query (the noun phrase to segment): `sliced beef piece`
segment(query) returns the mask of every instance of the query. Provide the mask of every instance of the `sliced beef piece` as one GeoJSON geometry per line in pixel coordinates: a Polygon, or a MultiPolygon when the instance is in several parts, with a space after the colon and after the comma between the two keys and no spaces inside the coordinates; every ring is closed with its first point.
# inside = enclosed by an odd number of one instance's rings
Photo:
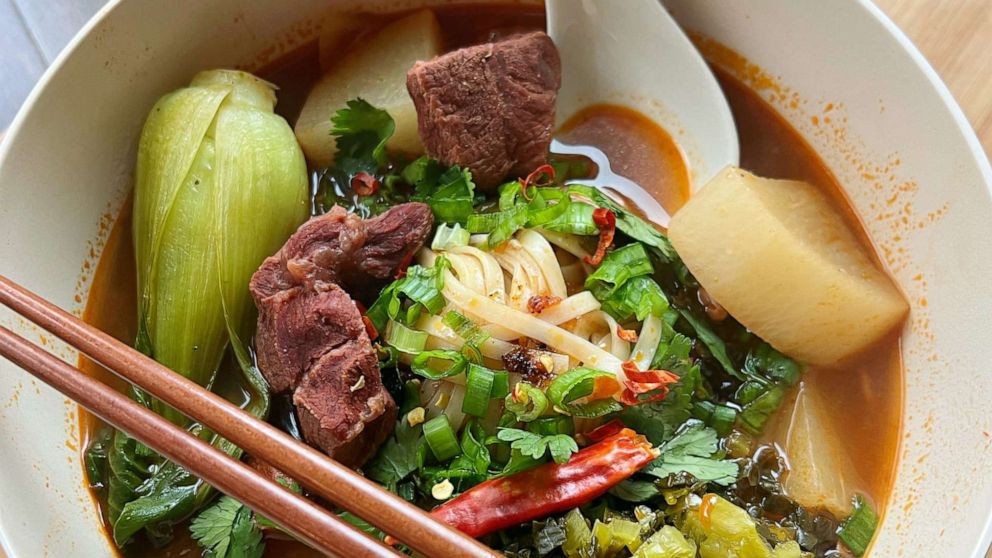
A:
{"type": "Polygon", "coordinates": [[[304,439],[349,466],[360,466],[391,431],[398,410],[382,383],[376,356],[359,311],[348,292],[374,292],[421,248],[433,224],[432,211],[424,204],[402,204],[373,219],[363,220],[338,208],[301,226],[277,254],[267,259],[253,276],[249,286],[259,311],[256,345],[259,366],[274,392],[292,392],[304,439]]]}
{"type": "Polygon", "coordinates": [[[268,258],[259,271],[265,270],[267,275],[259,278],[253,292],[267,293],[297,285],[311,284],[316,281],[338,283],[354,296],[374,295],[386,280],[393,276],[398,266],[408,261],[423,244],[433,225],[433,215],[428,205],[421,203],[406,203],[394,207],[377,217],[364,220],[338,206],[333,207],[328,213],[312,219],[300,227],[275,256],[268,258]]]}
{"type": "Polygon", "coordinates": [[[366,460],[391,432],[397,416],[397,406],[382,384],[376,355],[372,351],[367,336],[363,333],[362,338],[352,341],[325,354],[305,375],[293,398],[305,439],[347,466],[359,466],[366,460]]]}
{"type": "Polygon", "coordinates": [[[533,32],[490,43],[463,48],[415,65],[407,74],[407,87],[418,113],[418,131],[427,153],[447,164],[468,166],[478,187],[490,190],[508,175],[525,175],[546,161],[554,123],[556,95],[560,85],[561,70],[559,55],[551,39],[544,32],[533,32]]]}
{"type": "Polygon", "coordinates": [[[348,294],[336,284],[319,281],[308,287],[296,286],[276,293],[263,299],[258,305],[259,313],[256,341],[258,364],[274,392],[294,391],[305,372],[311,368],[325,353],[365,334],[365,328],[354,302],[348,294]]]}

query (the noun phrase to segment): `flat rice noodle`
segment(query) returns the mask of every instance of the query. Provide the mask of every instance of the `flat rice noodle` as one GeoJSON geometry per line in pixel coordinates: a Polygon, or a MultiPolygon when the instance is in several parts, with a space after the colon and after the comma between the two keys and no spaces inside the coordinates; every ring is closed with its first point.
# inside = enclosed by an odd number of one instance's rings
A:
{"type": "Polygon", "coordinates": [[[499,304],[468,289],[450,271],[445,273],[445,283],[443,293],[449,301],[462,309],[463,313],[484,316],[487,321],[495,323],[516,333],[518,337],[528,337],[543,343],[559,352],[569,355],[587,366],[620,374],[622,360],[598,346],[562,328],[549,323],[533,315],[499,304]]]}

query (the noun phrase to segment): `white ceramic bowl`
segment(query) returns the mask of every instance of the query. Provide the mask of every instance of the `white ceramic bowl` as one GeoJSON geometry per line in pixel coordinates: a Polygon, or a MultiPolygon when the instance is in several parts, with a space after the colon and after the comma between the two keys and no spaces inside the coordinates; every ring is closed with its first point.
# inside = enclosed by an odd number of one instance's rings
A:
{"type": "MultiPolygon", "coordinates": [[[[770,77],[762,91],[811,142],[840,179],[914,308],[904,336],[906,399],[898,479],[873,552],[875,557],[912,556],[982,557],[989,544],[992,501],[992,425],[986,395],[992,392],[990,318],[992,314],[992,171],[959,107],[919,53],[880,11],[864,0],[669,0],[668,5],[682,25],[731,47],[765,71],[743,68],[754,78],[770,77]]],[[[0,272],[67,308],[82,310],[93,268],[109,226],[130,188],[136,140],[145,114],[160,95],[187,82],[198,69],[259,63],[258,53],[273,55],[315,35],[328,1],[216,0],[120,0],[103,9],[67,48],[38,85],[15,120],[0,151],[0,272]]],[[[75,405],[5,361],[0,361],[0,543],[13,558],[106,556],[111,554],[83,480],[79,461],[75,405]]],[[[35,340],[43,339],[72,361],[76,357],[8,312],[0,311],[0,322],[35,340]]],[[[385,0],[372,3],[383,10],[409,3],[385,0]]]]}

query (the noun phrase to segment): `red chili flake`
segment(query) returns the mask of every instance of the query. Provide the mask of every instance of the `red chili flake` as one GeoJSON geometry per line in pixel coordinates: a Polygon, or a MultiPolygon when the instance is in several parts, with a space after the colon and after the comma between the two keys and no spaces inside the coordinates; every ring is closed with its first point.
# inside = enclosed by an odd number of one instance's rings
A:
{"type": "Polygon", "coordinates": [[[351,187],[354,192],[360,196],[371,196],[377,192],[380,184],[377,178],[366,172],[362,171],[353,176],[351,180],[351,187]]]}
{"type": "Polygon", "coordinates": [[[668,371],[662,370],[656,370],[640,371],[634,361],[627,361],[622,364],[622,369],[626,378],[624,385],[625,389],[621,395],[621,403],[631,406],[664,399],[669,390],[667,386],[678,381],[679,376],[668,371]],[[655,391],[648,399],[639,399],[640,395],[647,394],[655,391]]]}
{"type": "Polygon", "coordinates": [[[521,185],[521,194],[525,200],[529,201],[533,199],[533,195],[528,194],[533,188],[550,186],[554,183],[555,177],[555,169],[549,164],[545,164],[540,166],[525,177],[527,178],[518,181],[521,185]],[[547,178],[544,180],[539,180],[543,177],[547,178]]]}
{"type": "Polygon", "coordinates": [[[600,233],[599,242],[595,254],[591,256],[585,256],[584,261],[590,265],[599,265],[604,257],[607,249],[612,245],[616,228],[616,218],[613,211],[605,208],[598,208],[593,211],[593,220],[599,229],[600,233]]]}
{"type": "Polygon", "coordinates": [[[617,334],[622,340],[630,342],[637,342],[639,337],[638,333],[634,330],[625,329],[619,325],[617,327],[617,334]]]}
{"type": "Polygon", "coordinates": [[[561,297],[554,295],[536,295],[529,298],[527,305],[528,311],[532,314],[540,314],[545,310],[558,304],[562,301],[561,297]]]}
{"type": "Polygon", "coordinates": [[[363,314],[362,316],[362,320],[370,340],[375,341],[378,337],[378,332],[371,320],[368,316],[363,314]]]}
{"type": "Polygon", "coordinates": [[[406,275],[406,271],[413,259],[416,252],[412,251],[407,254],[403,258],[397,268],[397,271],[395,275],[395,279],[398,280],[404,278],[406,275]]]}

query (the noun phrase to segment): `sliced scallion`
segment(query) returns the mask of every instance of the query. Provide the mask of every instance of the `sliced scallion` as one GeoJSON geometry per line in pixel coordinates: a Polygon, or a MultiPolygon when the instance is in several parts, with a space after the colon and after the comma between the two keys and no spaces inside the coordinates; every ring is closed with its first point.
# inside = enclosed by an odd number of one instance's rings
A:
{"type": "Polygon", "coordinates": [[[452,226],[442,223],[437,229],[431,244],[431,249],[435,251],[448,250],[462,246],[466,246],[469,242],[470,236],[469,232],[456,223],[452,226]]]}
{"type": "Polygon", "coordinates": [[[544,413],[548,405],[548,400],[543,391],[536,387],[525,382],[518,382],[514,387],[513,392],[505,397],[505,405],[506,409],[516,415],[517,420],[523,422],[530,422],[539,417],[544,413]]]}
{"type": "Polygon", "coordinates": [[[466,414],[482,418],[487,412],[494,382],[494,372],[485,367],[469,363],[466,379],[466,392],[461,409],[466,414]]]}
{"type": "Polygon", "coordinates": [[[857,556],[861,556],[867,551],[876,530],[879,517],[871,506],[861,495],[857,495],[854,500],[854,511],[841,525],[838,530],[838,537],[851,552],[857,556]]]}
{"type": "Polygon", "coordinates": [[[425,332],[414,330],[405,326],[397,321],[390,320],[386,330],[385,342],[389,345],[404,353],[413,354],[418,354],[423,351],[429,335],[425,332]]]}
{"type": "Polygon", "coordinates": [[[433,380],[438,380],[459,374],[465,371],[468,364],[467,358],[458,352],[449,350],[432,350],[420,352],[414,359],[411,364],[411,371],[420,376],[433,380]],[[451,363],[448,367],[440,371],[433,369],[429,365],[432,360],[441,361],[447,361],[451,363]]]}
{"type": "Polygon", "coordinates": [[[509,379],[509,375],[507,371],[494,371],[494,381],[491,394],[491,398],[496,399],[504,399],[510,392],[509,379]]]}
{"type": "Polygon", "coordinates": [[[423,424],[423,433],[428,446],[437,460],[443,462],[461,453],[461,450],[456,435],[446,416],[442,414],[423,424]]]}

